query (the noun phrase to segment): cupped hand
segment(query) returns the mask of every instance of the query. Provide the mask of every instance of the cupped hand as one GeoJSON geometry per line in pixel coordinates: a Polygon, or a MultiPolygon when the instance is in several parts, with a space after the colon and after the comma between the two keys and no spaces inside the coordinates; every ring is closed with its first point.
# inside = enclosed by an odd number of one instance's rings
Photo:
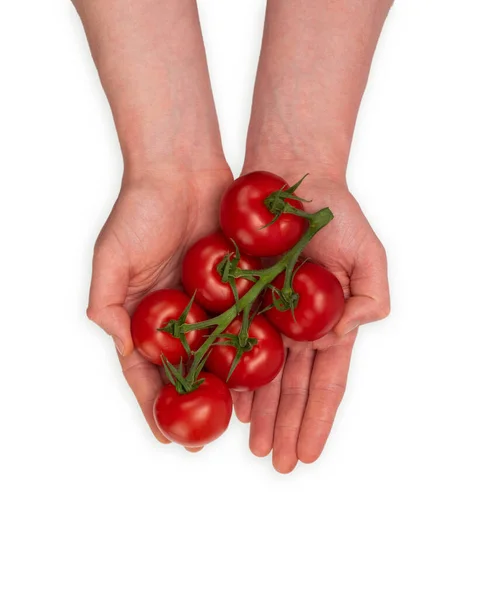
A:
{"type": "MultiPolygon", "coordinates": [[[[296,193],[312,202],[305,204],[305,210],[313,212],[329,205],[334,215],[334,220],[314,237],[307,247],[305,255],[334,273],[342,284],[347,299],[344,315],[333,331],[319,341],[300,343],[284,338],[287,354],[283,370],[273,382],[253,393],[235,394],[235,408],[238,418],[244,422],[250,422],[250,449],[256,456],[267,456],[273,449],[273,465],[278,472],[285,473],[292,471],[298,462],[312,463],[320,456],[331,429],[336,412],[344,394],[353,345],[360,325],[387,317],[390,309],[386,256],[384,249],[362,212],[357,202],[343,183],[326,178],[315,179],[310,175],[296,193]]],[[[299,168],[282,174],[288,181],[295,182],[305,173],[299,168]]]]}
{"type": "Polygon", "coordinates": [[[218,228],[218,205],[223,191],[232,181],[230,170],[225,164],[218,168],[193,172],[173,169],[133,181],[125,179],[118,199],[95,244],[88,316],[112,337],[116,345],[125,377],[136,397],[145,417],[155,436],[162,442],[168,442],[158,429],[153,418],[153,403],[162,385],[159,368],[145,360],[134,348],[130,331],[130,316],[143,297],[155,289],[179,286],[181,261],[185,251],[194,241],[218,228]]]}

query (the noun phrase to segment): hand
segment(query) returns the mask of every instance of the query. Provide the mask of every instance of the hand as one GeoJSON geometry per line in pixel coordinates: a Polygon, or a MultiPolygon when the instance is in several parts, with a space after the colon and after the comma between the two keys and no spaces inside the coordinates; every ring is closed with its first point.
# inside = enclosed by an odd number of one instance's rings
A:
{"type": "Polygon", "coordinates": [[[153,418],[153,403],[162,385],[159,368],[147,361],[134,350],[130,329],[130,316],[141,299],[154,289],[179,286],[180,280],[180,268],[184,251],[197,239],[218,228],[218,205],[222,192],[233,179],[227,164],[220,164],[216,169],[196,171],[174,171],[162,172],[137,182],[129,182],[126,177],[117,202],[100,234],[95,247],[89,305],[87,312],[89,318],[105,330],[115,341],[125,378],[133,391],[149,425],[159,441],[168,442],[157,428],[153,418]]]}
{"type": "MultiPolygon", "coordinates": [[[[360,325],[386,317],[390,310],[385,251],[354,198],[343,183],[330,179],[315,179],[310,175],[297,192],[302,197],[313,201],[304,208],[311,213],[329,205],[334,215],[334,220],[311,241],[304,254],[333,272],[342,284],[347,301],[344,314],[334,331],[316,342],[300,343],[284,338],[288,352],[283,370],[271,384],[253,393],[235,394],[235,408],[238,418],[245,423],[251,421],[250,436],[250,448],[255,455],[264,457],[273,449],[273,465],[278,472],[287,473],[293,470],[298,461],[311,464],[320,456],[331,429],[335,415],[344,393],[353,345],[360,325]]],[[[293,168],[290,164],[287,170],[279,173],[294,184],[305,172],[304,167],[293,168]]]]}

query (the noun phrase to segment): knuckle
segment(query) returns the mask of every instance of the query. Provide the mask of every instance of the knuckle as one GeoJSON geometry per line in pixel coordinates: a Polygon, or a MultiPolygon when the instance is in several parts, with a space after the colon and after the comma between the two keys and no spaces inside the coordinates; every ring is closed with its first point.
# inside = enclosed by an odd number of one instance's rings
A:
{"type": "Polygon", "coordinates": [[[265,408],[263,409],[254,409],[252,410],[252,414],[253,418],[273,418],[275,417],[277,412],[276,408],[265,408]]]}
{"type": "Polygon", "coordinates": [[[308,393],[308,387],[303,385],[286,385],[281,390],[281,395],[288,398],[300,398],[306,396],[308,393]]]}
{"type": "Polygon", "coordinates": [[[100,327],[103,328],[103,318],[102,313],[103,313],[102,309],[100,309],[94,306],[89,306],[86,311],[86,316],[87,314],[88,319],[100,327]]]}
{"type": "Polygon", "coordinates": [[[322,382],[324,383],[319,383],[312,388],[311,390],[315,395],[311,398],[312,402],[326,406],[330,405],[331,399],[337,398],[341,399],[345,392],[345,385],[340,383],[330,382],[322,382]]]}
{"type": "Polygon", "coordinates": [[[304,424],[315,429],[315,430],[322,429],[330,430],[332,428],[336,414],[336,408],[327,413],[320,415],[306,415],[304,418],[304,424]]]}
{"type": "Polygon", "coordinates": [[[91,306],[88,306],[86,313],[87,318],[91,321],[97,323],[98,317],[98,313],[97,309],[91,306]]]}
{"type": "Polygon", "coordinates": [[[381,320],[387,318],[390,314],[391,310],[391,306],[389,298],[387,298],[380,303],[377,310],[377,316],[378,320],[381,320]]]}
{"type": "Polygon", "coordinates": [[[323,425],[332,426],[337,411],[345,392],[345,385],[338,383],[325,383],[316,385],[313,389],[308,402],[310,408],[306,412],[304,419],[306,422],[310,422],[316,425],[323,425]]]}

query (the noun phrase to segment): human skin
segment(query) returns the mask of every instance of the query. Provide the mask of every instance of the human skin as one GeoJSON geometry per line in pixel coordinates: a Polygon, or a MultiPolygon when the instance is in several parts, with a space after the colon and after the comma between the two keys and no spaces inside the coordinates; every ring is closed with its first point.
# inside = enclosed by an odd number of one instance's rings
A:
{"type": "Polygon", "coordinates": [[[73,0],[82,21],[98,71],[112,110],[124,160],[124,175],[119,197],[95,244],[88,316],[108,333],[115,341],[123,371],[155,436],[162,442],[166,442],[153,421],[153,403],[163,383],[158,368],[149,363],[134,350],[130,330],[130,316],[141,299],[152,290],[180,285],[181,259],[189,245],[218,228],[218,205],[222,193],[233,178],[223,155],[198,18],[196,3],[191,0],[134,0],[73,0]]]}
{"type": "MultiPolygon", "coordinates": [[[[236,395],[236,412],[241,421],[251,421],[251,450],[261,457],[273,450],[273,464],[279,472],[290,472],[299,460],[310,463],[318,457],[324,445],[344,389],[352,347],[358,325],[386,316],[389,310],[385,252],[346,186],[345,172],[355,120],[377,39],[391,2],[382,0],[275,0],[268,4],[265,32],[249,132],[244,172],[265,168],[279,173],[292,183],[306,172],[312,172],[300,190],[305,197],[313,199],[307,210],[331,206],[336,219],[309,244],[308,255],[336,273],[349,297],[345,314],[334,333],[314,344],[299,344],[286,340],[288,356],[284,369],[277,380],[254,394],[236,395]],[[294,43],[284,44],[284,32],[294,43]]],[[[218,227],[218,198],[232,179],[222,151],[195,2],[158,0],[73,0],[83,23],[100,77],[112,109],[126,168],[120,195],[96,243],[88,315],[114,338],[125,375],[157,439],[166,441],[153,423],[153,403],[162,385],[158,369],[143,359],[133,348],[130,332],[130,315],[143,296],[155,289],[179,284],[181,259],[190,244],[218,227]]]]}
{"type": "Polygon", "coordinates": [[[347,187],[346,169],[356,118],[378,38],[392,1],[385,0],[269,0],[267,7],[264,35],[256,83],[243,173],[261,169],[277,172],[292,184],[307,172],[311,173],[297,193],[313,202],[305,205],[305,210],[314,211],[329,205],[335,216],[334,220],[310,242],[305,254],[331,271],[339,278],[347,299],[344,315],[333,332],[317,342],[299,343],[284,338],[288,352],[283,371],[272,384],[253,393],[235,394],[235,407],[238,419],[250,423],[250,448],[256,456],[266,456],[272,449],[274,469],[284,474],[292,471],[298,462],[311,463],[320,456],[331,429],[336,412],[344,393],[353,345],[360,325],[386,317],[390,309],[386,255],[383,247],[347,187]]]}

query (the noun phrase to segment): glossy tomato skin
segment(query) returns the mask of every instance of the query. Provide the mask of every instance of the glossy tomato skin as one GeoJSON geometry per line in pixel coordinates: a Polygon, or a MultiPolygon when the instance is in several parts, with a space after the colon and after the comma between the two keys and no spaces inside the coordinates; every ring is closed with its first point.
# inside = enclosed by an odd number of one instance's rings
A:
{"type": "MultiPolygon", "coordinates": [[[[273,192],[289,187],[286,181],[278,176],[266,171],[257,171],[242,176],[235,180],[223,195],[220,208],[220,220],[222,229],[227,238],[234,239],[241,251],[254,256],[263,257],[276,256],[287,251],[297,243],[307,228],[307,220],[299,216],[285,213],[280,216],[276,222],[267,227],[274,217],[265,205],[264,201],[273,192]]],[[[288,200],[288,204],[302,210],[302,204],[295,200],[288,200]]]]}
{"type": "MultiPolygon", "coordinates": [[[[299,299],[293,315],[290,310],[283,312],[274,307],[264,313],[269,321],[285,335],[290,338],[299,341],[311,341],[319,339],[328,333],[338,322],[343,314],[345,301],[342,286],[336,277],[330,272],[319,265],[311,262],[306,262],[298,270],[293,279],[293,290],[299,294],[299,299]]],[[[285,275],[283,271],[271,284],[280,290],[283,286],[285,275]]],[[[264,301],[264,306],[269,306],[273,303],[272,292],[268,289],[264,301]]]]}
{"type": "MultiPolygon", "coordinates": [[[[213,313],[223,313],[235,303],[233,292],[229,283],[223,283],[217,269],[219,264],[227,254],[235,253],[235,249],[232,243],[220,232],[216,232],[199,240],[188,250],[183,261],[182,270],[182,280],[184,288],[191,297],[196,290],[195,301],[204,308],[213,313]]],[[[238,263],[238,267],[245,270],[257,270],[263,268],[258,258],[243,255],[238,263]]],[[[239,297],[241,297],[252,287],[254,283],[243,278],[236,278],[236,284],[239,297]]]]}
{"type": "MultiPolygon", "coordinates": [[[[249,329],[249,337],[258,339],[258,343],[249,351],[244,353],[227,383],[229,387],[238,391],[251,391],[268,384],[277,376],[283,366],[285,355],[283,341],[279,332],[262,315],[257,315],[253,320],[249,329]]],[[[206,364],[207,368],[225,383],[237,350],[231,346],[214,345],[206,364]]],[[[238,334],[241,328],[241,318],[237,317],[224,332],[238,334]]]]}
{"type": "MultiPolygon", "coordinates": [[[[173,364],[178,364],[181,359],[186,360],[187,354],[180,340],[165,332],[161,332],[156,330],[167,325],[170,320],[178,319],[191,299],[184,293],[175,289],[163,289],[151,293],[141,301],[132,317],[131,324],[131,332],[135,347],[141,355],[154,364],[162,365],[162,354],[173,364]]],[[[185,321],[190,324],[206,320],[208,317],[202,308],[194,302],[185,321]]],[[[205,330],[191,331],[185,336],[192,351],[196,349],[204,342],[205,330]]]]}
{"type": "Polygon", "coordinates": [[[211,373],[202,372],[199,378],[205,381],[195,390],[186,394],[179,394],[172,384],[166,385],[161,391],[154,404],[154,417],[159,430],[171,441],[189,447],[199,447],[209,443],[216,439],[227,429],[232,413],[232,399],[230,391],[224,382],[211,373]]]}

